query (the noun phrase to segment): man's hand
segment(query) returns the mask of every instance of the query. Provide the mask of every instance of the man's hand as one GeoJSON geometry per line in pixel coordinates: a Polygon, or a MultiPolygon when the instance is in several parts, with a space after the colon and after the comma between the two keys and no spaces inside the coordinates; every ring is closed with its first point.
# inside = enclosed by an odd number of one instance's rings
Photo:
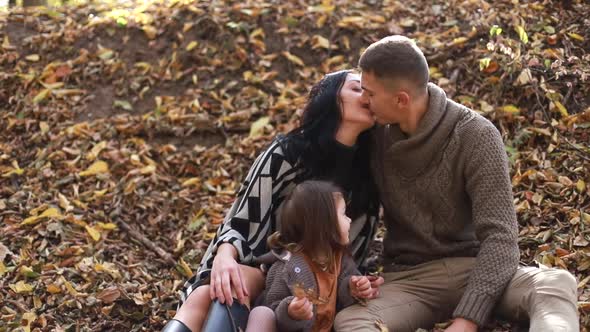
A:
{"type": "Polygon", "coordinates": [[[369,280],[366,276],[351,276],[349,284],[350,291],[352,296],[354,297],[366,299],[370,298],[374,293],[371,287],[371,284],[369,280]]]}
{"type": "Polygon", "coordinates": [[[303,297],[304,298],[295,297],[290,303],[288,307],[288,315],[294,320],[309,320],[313,318],[313,306],[311,302],[307,298],[303,297]]]}
{"type": "Polygon", "coordinates": [[[477,332],[477,326],[478,325],[473,322],[463,318],[456,318],[450,326],[446,329],[445,328],[445,332],[477,332]]]}

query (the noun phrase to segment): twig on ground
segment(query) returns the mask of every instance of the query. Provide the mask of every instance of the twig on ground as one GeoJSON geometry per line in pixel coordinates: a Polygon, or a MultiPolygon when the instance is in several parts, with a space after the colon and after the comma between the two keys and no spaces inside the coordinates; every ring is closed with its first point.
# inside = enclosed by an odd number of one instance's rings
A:
{"type": "Polygon", "coordinates": [[[122,220],[118,220],[118,223],[121,227],[125,231],[134,238],[139,241],[143,244],[149,249],[153,251],[159,255],[165,262],[172,266],[173,266],[177,263],[172,256],[172,255],[167,252],[161,248],[142,234],[139,232],[131,228],[131,226],[122,220]]]}

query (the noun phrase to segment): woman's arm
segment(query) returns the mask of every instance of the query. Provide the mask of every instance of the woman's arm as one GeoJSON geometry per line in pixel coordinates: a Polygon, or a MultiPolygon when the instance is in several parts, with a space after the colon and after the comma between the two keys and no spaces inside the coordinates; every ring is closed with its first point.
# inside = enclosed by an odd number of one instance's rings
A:
{"type": "Polygon", "coordinates": [[[216,297],[223,303],[227,299],[231,304],[231,290],[236,291],[236,296],[240,299],[247,295],[239,269],[238,263],[245,264],[252,264],[254,257],[267,251],[266,238],[271,228],[274,217],[272,213],[275,205],[279,204],[281,191],[287,183],[293,181],[296,174],[294,169],[284,156],[279,141],[275,140],[264,152],[259,155],[250,169],[246,178],[239,189],[238,195],[231,208],[204,256],[198,274],[201,279],[205,273],[210,273],[212,298],[216,297]]]}

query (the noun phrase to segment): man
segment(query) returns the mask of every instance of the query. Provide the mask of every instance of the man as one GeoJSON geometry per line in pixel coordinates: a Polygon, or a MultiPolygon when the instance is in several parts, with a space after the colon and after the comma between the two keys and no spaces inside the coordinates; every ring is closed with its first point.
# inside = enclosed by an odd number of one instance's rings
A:
{"type": "Polygon", "coordinates": [[[383,254],[385,283],[380,288],[380,297],[369,302],[368,306],[353,305],[339,313],[335,321],[336,331],[378,331],[375,321],[382,320],[392,332],[414,331],[418,328],[431,328],[435,323],[454,318],[447,331],[475,331],[486,323],[494,312],[514,320],[530,320],[530,331],[579,331],[576,302],[576,280],[568,271],[554,269],[519,266],[518,231],[507,158],[501,136],[492,123],[469,109],[446,98],[445,91],[429,82],[429,69],[423,53],[410,39],[402,36],[389,36],[369,46],[358,61],[362,74],[361,82],[365,100],[380,126],[375,130],[371,166],[384,211],[384,221],[387,228],[383,254]]]}

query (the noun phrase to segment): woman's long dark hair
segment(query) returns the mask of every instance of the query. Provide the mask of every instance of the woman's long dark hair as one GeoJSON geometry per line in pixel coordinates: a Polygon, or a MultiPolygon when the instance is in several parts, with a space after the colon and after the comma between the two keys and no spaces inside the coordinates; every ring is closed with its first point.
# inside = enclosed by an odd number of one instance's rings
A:
{"type": "MultiPolygon", "coordinates": [[[[328,74],[312,87],[309,94],[307,103],[303,111],[299,126],[288,133],[285,138],[283,146],[287,156],[302,164],[304,169],[303,179],[330,179],[330,173],[336,168],[343,165],[335,165],[331,155],[325,152],[333,150],[331,146],[337,143],[335,139],[336,133],[342,121],[342,111],[340,93],[348,75],[354,71],[350,70],[343,70],[334,73],[328,74]]],[[[353,219],[367,212],[371,208],[378,209],[376,190],[369,170],[370,146],[370,131],[365,131],[357,137],[356,149],[351,169],[355,171],[355,175],[349,179],[349,183],[338,183],[349,195],[349,203],[347,207],[347,214],[353,219]]]]}
{"type": "Polygon", "coordinates": [[[336,253],[344,251],[346,246],[342,244],[341,235],[336,207],[336,200],[338,196],[342,196],[342,190],[331,183],[323,181],[310,181],[302,182],[294,188],[283,203],[281,211],[281,230],[272,234],[267,241],[270,249],[286,249],[293,252],[303,252],[321,267],[333,271],[336,261],[336,253]]]}

